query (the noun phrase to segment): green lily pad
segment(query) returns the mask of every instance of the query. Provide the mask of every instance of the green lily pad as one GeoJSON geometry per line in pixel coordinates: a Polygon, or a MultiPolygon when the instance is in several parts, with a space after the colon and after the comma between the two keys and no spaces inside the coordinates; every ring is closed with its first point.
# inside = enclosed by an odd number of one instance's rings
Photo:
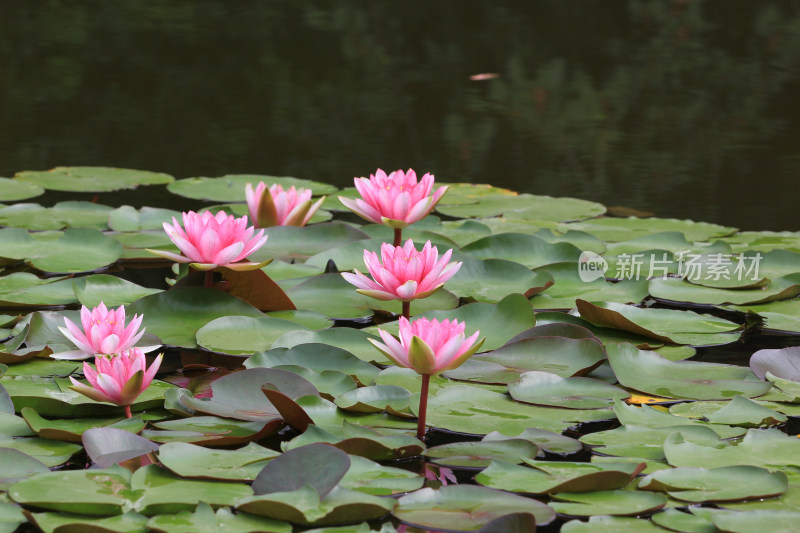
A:
{"type": "Polygon", "coordinates": [[[683,467],[658,471],[648,475],[639,482],[638,489],[665,492],[673,498],[694,503],[718,501],[735,501],[773,497],[784,493],[788,487],[786,475],[781,472],[771,472],[763,468],[752,466],[728,466],[730,467],[711,468],[683,467]]]}
{"type": "Polygon", "coordinates": [[[265,422],[279,418],[278,412],[261,391],[264,384],[269,383],[279,388],[279,390],[293,399],[305,395],[316,395],[317,391],[310,382],[296,374],[271,368],[251,368],[246,370],[232,373],[214,380],[211,385],[212,398],[202,398],[182,397],[181,401],[187,406],[199,412],[241,420],[265,422]]]}
{"type": "MultiPolygon", "coordinates": [[[[41,416],[112,416],[123,412],[122,408],[105,402],[96,402],[68,388],[72,385],[69,379],[61,378],[27,377],[23,376],[12,378],[6,376],[0,379],[14,402],[15,408],[19,411],[25,407],[31,407],[41,416]]],[[[155,379],[150,385],[137,399],[131,406],[132,411],[139,411],[159,407],[163,404],[164,391],[174,386],[155,379]]]]}
{"type": "Polygon", "coordinates": [[[668,508],[661,512],[654,514],[651,518],[652,521],[662,527],[673,531],[678,531],[688,533],[716,533],[717,530],[711,521],[704,518],[687,512],[683,512],[676,509],[668,508]]]}
{"type": "Polygon", "coordinates": [[[773,301],[792,298],[800,294],[800,272],[774,279],[764,287],[752,289],[724,289],[705,287],[693,284],[681,279],[671,278],[662,279],[658,278],[649,281],[649,291],[653,297],[674,302],[685,302],[697,304],[720,305],[726,304],[739,305],[756,305],[763,304],[773,301]]]}
{"type": "Polygon", "coordinates": [[[497,431],[490,432],[482,440],[487,441],[503,440],[511,438],[525,439],[535,444],[541,449],[553,454],[566,455],[578,452],[583,449],[581,443],[575,439],[556,433],[536,428],[528,428],[515,435],[507,436],[497,431]]]}
{"type": "Polygon", "coordinates": [[[105,192],[123,189],[133,189],[140,185],[151,185],[166,184],[171,182],[175,179],[167,174],[136,170],[106,167],[81,167],[58,167],[45,171],[24,171],[15,173],[14,179],[22,182],[35,184],[49,190],[84,192],[105,192]]]}
{"type": "Polygon", "coordinates": [[[270,349],[274,341],[286,333],[291,331],[308,329],[298,323],[283,319],[265,316],[258,318],[247,316],[224,316],[210,321],[198,330],[196,334],[197,343],[204,348],[214,351],[231,354],[252,354],[270,349]]]}
{"type": "Polygon", "coordinates": [[[0,255],[12,259],[24,259],[32,266],[45,272],[67,273],[91,271],[113,263],[121,256],[122,246],[119,242],[95,229],[85,228],[69,228],[57,238],[44,241],[38,235],[36,239],[26,231],[18,228],[0,228],[0,255]]]}
{"type": "Polygon", "coordinates": [[[556,263],[569,262],[577,262],[580,255],[580,249],[569,243],[550,243],[535,236],[519,233],[504,233],[483,238],[462,247],[462,252],[481,260],[492,259],[506,260],[518,263],[532,269],[556,263]]]}
{"type": "Polygon", "coordinates": [[[108,214],[108,225],[112,230],[120,232],[135,232],[151,230],[162,230],[164,222],[171,223],[173,216],[177,219],[181,218],[181,212],[168,209],[154,208],[145,206],[138,210],[130,205],[124,205],[115,209],[108,214]]]}
{"type": "Polygon", "coordinates": [[[381,465],[364,457],[350,455],[351,466],[339,483],[341,487],[378,496],[386,496],[420,489],[426,481],[424,477],[404,469],[381,465]]]}
{"type": "Polygon", "coordinates": [[[103,274],[97,274],[78,278],[72,281],[76,297],[81,304],[89,308],[94,308],[102,302],[109,308],[128,305],[137,300],[153,294],[163,292],[159,289],[146,288],[115,276],[103,274]]]}
{"type": "Polygon", "coordinates": [[[32,431],[23,418],[12,414],[0,411],[0,437],[21,437],[34,436],[37,434],[32,431]]]}
{"type": "Polygon", "coordinates": [[[158,453],[159,461],[170,470],[181,477],[245,481],[253,481],[267,462],[280,455],[279,453],[252,443],[238,450],[213,450],[193,444],[180,442],[169,442],[160,447],[158,453]]]}
{"type": "Polygon", "coordinates": [[[533,296],[532,303],[535,309],[569,309],[575,306],[576,299],[625,303],[638,303],[648,296],[648,282],[644,279],[626,279],[616,282],[607,281],[603,276],[588,282],[580,278],[579,263],[572,262],[549,265],[536,270],[548,274],[554,279],[554,284],[546,290],[533,296]]]}
{"type": "Polygon", "coordinates": [[[631,405],[619,401],[615,403],[614,412],[620,423],[626,426],[641,426],[653,428],[659,428],[692,425],[706,427],[712,430],[723,439],[741,436],[745,434],[746,430],[742,428],[688,419],[670,414],[646,405],[639,406],[631,405]]]}
{"type": "Polygon", "coordinates": [[[774,469],[789,466],[800,467],[800,440],[793,436],[789,436],[775,429],[750,429],[739,444],[732,444],[723,442],[702,444],[689,442],[678,434],[672,435],[665,441],[664,450],[667,461],[675,467],[686,466],[710,468],[727,466],[750,465],[774,469]]]}
{"type": "Polygon", "coordinates": [[[282,365],[295,365],[304,366],[314,371],[335,370],[353,376],[363,384],[371,384],[379,371],[376,367],[357,358],[345,350],[324,344],[300,344],[290,348],[275,348],[267,352],[254,355],[245,362],[246,368],[269,368],[282,365]]]}
{"type": "Polygon", "coordinates": [[[169,184],[167,188],[171,193],[193,199],[220,202],[237,202],[245,200],[245,185],[250,182],[254,187],[263,180],[267,185],[278,184],[285,188],[293,186],[300,188],[310,188],[314,195],[330,195],[337,191],[336,187],[325,183],[290,177],[279,177],[263,175],[239,174],[233,174],[219,177],[194,177],[175,181],[169,184]]]}
{"type": "Polygon", "coordinates": [[[575,198],[557,198],[527,194],[512,195],[504,194],[495,194],[478,197],[465,197],[448,192],[436,208],[437,212],[450,216],[460,218],[487,217],[502,215],[506,218],[539,221],[569,221],[589,218],[604,214],[606,210],[605,205],[575,198]],[[458,203],[444,203],[449,201],[458,203]]]}
{"type": "Polygon", "coordinates": [[[403,522],[419,527],[431,529],[453,529],[461,531],[476,531],[491,521],[504,515],[512,513],[529,513],[535,517],[537,526],[549,524],[555,517],[554,511],[548,506],[536,500],[483,487],[468,485],[452,485],[437,489],[425,488],[402,497],[397,502],[392,514],[403,522]]]}
{"type": "Polygon", "coordinates": [[[18,180],[2,177],[0,177],[0,202],[11,202],[28,199],[42,194],[46,191],[41,187],[35,184],[22,182],[18,180]]]}
{"type": "Polygon", "coordinates": [[[242,300],[219,291],[213,291],[198,287],[186,287],[169,290],[140,299],[128,306],[125,310],[131,315],[135,313],[144,316],[143,323],[148,332],[159,337],[164,344],[192,348],[197,347],[196,336],[198,330],[214,319],[233,315],[260,318],[264,316],[259,310],[242,300]]]}
{"type": "Polygon", "coordinates": [[[348,411],[370,413],[381,412],[385,410],[400,411],[406,410],[409,405],[411,394],[406,388],[388,385],[375,385],[351,390],[337,397],[334,402],[338,407],[348,411]]]}
{"type": "Polygon", "coordinates": [[[724,344],[738,340],[738,334],[731,333],[741,328],[739,324],[710,315],[702,315],[693,311],[666,309],[648,309],[608,302],[596,304],[577,299],[576,304],[581,317],[598,326],[616,328],[669,343],[699,345],[724,344]]]}
{"type": "MultiPolygon", "coordinates": [[[[49,472],[48,466],[39,460],[16,449],[8,448],[0,448],[0,490],[4,491],[19,480],[25,479],[42,472],[49,472]]],[[[0,518],[0,525],[2,521],[0,518]]]]}
{"type": "Polygon", "coordinates": [[[130,490],[130,472],[118,467],[111,469],[61,471],[41,473],[18,482],[9,489],[9,496],[18,503],[56,511],[63,511],[83,515],[111,516],[121,514],[126,506],[131,504],[129,498],[141,495],[130,490]]]}
{"type": "Polygon", "coordinates": [[[139,469],[131,477],[130,486],[132,490],[141,495],[135,502],[135,507],[137,511],[145,515],[151,516],[159,514],[174,513],[194,509],[198,502],[202,501],[214,506],[233,506],[240,500],[253,494],[252,488],[242,483],[230,483],[218,481],[194,480],[184,479],[154,465],[150,465],[139,469]]]}
{"type": "Polygon", "coordinates": [[[440,389],[437,393],[429,398],[427,418],[428,425],[464,433],[482,435],[493,429],[507,435],[518,434],[528,428],[538,428],[559,433],[580,422],[612,419],[613,415],[608,410],[600,409],[584,410],[543,407],[516,402],[505,395],[470,386],[457,385],[440,389]]]}
{"type": "Polygon", "coordinates": [[[318,331],[297,331],[289,332],[278,338],[273,344],[272,348],[292,348],[301,344],[325,344],[342,349],[367,362],[380,361],[386,362],[386,358],[368,342],[368,339],[381,340],[378,336],[370,334],[363,330],[345,327],[337,327],[318,331]]]}
{"type": "Polygon", "coordinates": [[[112,211],[111,207],[83,201],[59,202],[52,207],[46,207],[32,203],[16,204],[6,207],[0,207],[0,225],[37,231],[58,230],[71,227],[91,228],[99,230],[104,230],[108,228],[108,215],[112,211]]]}
{"type": "Polygon", "coordinates": [[[155,430],[146,429],[140,434],[144,437],[155,442],[164,443],[178,442],[183,443],[192,443],[205,446],[226,446],[243,444],[273,435],[283,427],[283,421],[279,418],[263,421],[252,421],[234,420],[212,416],[193,416],[188,418],[163,421],[154,423],[155,430]]]}
{"type": "Polygon", "coordinates": [[[735,309],[746,312],[748,311],[757,314],[765,320],[764,329],[780,332],[800,333],[800,300],[796,299],[789,300],[775,301],[759,305],[731,306],[735,309]]]}
{"type": "Polygon", "coordinates": [[[687,220],[656,218],[639,218],[635,217],[617,218],[607,217],[559,225],[558,230],[562,232],[573,230],[586,232],[606,242],[617,242],[624,241],[658,232],[676,232],[683,233],[687,240],[694,242],[705,241],[729,235],[735,232],[735,228],[702,222],[687,220]]]}
{"type": "Polygon", "coordinates": [[[216,533],[220,531],[227,533],[258,533],[264,531],[272,533],[292,533],[292,526],[287,523],[242,513],[234,513],[226,508],[220,508],[215,512],[208,504],[200,502],[194,512],[186,511],[170,515],[160,515],[152,517],[147,523],[148,530],[170,533],[216,533]]]}
{"type": "Polygon", "coordinates": [[[122,417],[99,419],[80,418],[72,419],[60,419],[48,420],[43,418],[33,409],[29,407],[24,407],[19,411],[31,428],[39,437],[69,442],[80,443],[84,432],[90,429],[102,427],[111,427],[137,433],[144,428],[145,422],[136,417],[130,419],[122,417]]]}
{"type": "Polygon", "coordinates": [[[597,515],[634,516],[656,511],[664,507],[668,503],[666,498],[663,494],[624,490],[603,490],[599,491],[574,493],[560,493],[553,496],[560,501],[551,501],[549,505],[558,513],[570,516],[590,516],[597,515]]]}
{"type": "Polygon", "coordinates": [[[627,517],[599,515],[601,516],[590,516],[588,522],[577,520],[571,520],[565,523],[560,531],[563,533],[663,533],[665,530],[657,526],[645,519],[631,518],[627,517]]]}
{"type": "Polygon", "coordinates": [[[587,445],[591,446],[594,451],[610,456],[645,459],[659,461],[665,461],[663,446],[666,439],[674,433],[680,432],[684,439],[696,442],[716,443],[720,438],[712,429],[706,426],[698,425],[651,427],[632,425],[627,424],[618,428],[588,434],[581,436],[580,441],[587,445]]]}
{"type": "Polygon", "coordinates": [[[237,505],[237,509],[254,514],[305,525],[323,525],[348,523],[376,519],[384,515],[392,508],[393,500],[379,497],[340,487],[335,488],[322,499],[313,487],[307,485],[299,489],[289,492],[276,492],[242,499],[237,505]]]}
{"type": "Polygon", "coordinates": [[[426,454],[434,463],[445,466],[477,468],[485,468],[495,459],[514,464],[522,463],[524,458],[534,460],[539,452],[538,446],[529,440],[521,438],[506,438],[499,440],[485,439],[481,441],[466,441],[450,443],[428,448],[426,454]]]}
{"type": "Polygon", "coordinates": [[[350,466],[350,460],[347,454],[330,445],[318,443],[295,448],[284,453],[274,460],[265,465],[253,483],[253,489],[256,495],[270,494],[277,492],[290,492],[308,486],[314,489],[321,500],[340,482],[350,466]]]}
{"type": "Polygon", "coordinates": [[[600,464],[568,462],[554,462],[538,461],[527,458],[523,460],[527,466],[520,466],[501,460],[495,460],[484,470],[474,478],[481,485],[508,491],[537,494],[567,492],[587,492],[618,489],[627,485],[644,466],[643,464],[621,462],[600,464]]]}
{"type": "Polygon", "coordinates": [[[706,418],[713,423],[744,426],[745,427],[759,427],[777,425],[788,421],[786,416],[742,396],[735,396],[729,403],[720,409],[710,414],[706,418]]]}
{"type": "Polygon", "coordinates": [[[508,384],[509,392],[515,400],[533,404],[582,409],[601,408],[613,405],[613,401],[627,398],[629,393],[617,387],[595,379],[580,377],[573,377],[565,378],[553,373],[536,371],[521,373],[519,381],[508,384]]]}
{"type": "Polygon", "coordinates": [[[525,293],[544,289],[552,283],[551,277],[546,273],[532,271],[527,267],[515,262],[497,259],[478,260],[463,254],[457,254],[454,259],[462,262],[460,269],[446,284],[447,290],[459,297],[464,298],[469,297],[481,302],[496,303],[508,294],[521,292],[525,293]]]}
{"type": "MultiPolygon", "coordinates": [[[[338,425],[333,424],[330,416],[326,417],[320,413],[324,407],[319,404],[325,400],[308,396],[297,401],[310,416],[315,424],[309,426],[305,432],[288,443],[285,448],[290,449],[314,443],[327,443],[335,446],[351,455],[358,456],[377,461],[383,461],[418,456],[424,449],[424,445],[416,438],[406,434],[388,430],[381,430],[374,426],[372,428],[348,422],[346,417],[341,421],[337,419],[338,425]]],[[[359,423],[365,420],[354,419],[359,423]]]]}
{"type": "Polygon", "coordinates": [[[772,533],[791,533],[796,530],[797,524],[800,519],[800,512],[780,511],[722,511],[711,514],[711,519],[715,527],[727,533],[749,533],[759,531],[768,531],[772,533]]]}
{"type": "MultiPolygon", "coordinates": [[[[562,312],[544,311],[536,314],[537,324],[543,325],[558,324],[569,324],[579,326],[590,331],[597,339],[604,344],[619,342],[628,342],[633,344],[642,349],[653,349],[663,346],[663,342],[640,335],[616,329],[595,326],[591,323],[577,316],[562,312]]],[[[532,300],[535,302],[537,297],[532,300]]]]}
{"type": "Polygon", "coordinates": [[[732,365],[687,361],[670,361],[653,352],[639,350],[631,344],[615,344],[605,346],[609,361],[619,382],[624,386],[646,393],[668,398],[682,398],[704,400],[729,399],[737,395],[752,397],[760,396],[772,387],[771,383],[762,382],[748,369],[732,365]]]}
{"type": "MultiPolygon", "coordinates": [[[[341,247],[351,243],[355,246],[359,245],[354,241],[362,241],[370,237],[361,230],[352,226],[338,222],[332,222],[301,227],[291,226],[276,226],[265,228],[264,234],[268,236],[267,244],[249,256],[251,260],[260,262],[272,258],[295,258],[304,260],[332,249],[341,247]]],[[[324,267],[327,259],[321,263],[311,261],[309,264],[324,267]]]]}
{"type": "Polygon", "coordinates": [[[0,436],[0,448],[10,448],[26,454],[36,459],[48,467],[53,467],[65,463],[71,457],[81,449],[80,445],[47,439],[35,438],[19,438],[0,436]]]}

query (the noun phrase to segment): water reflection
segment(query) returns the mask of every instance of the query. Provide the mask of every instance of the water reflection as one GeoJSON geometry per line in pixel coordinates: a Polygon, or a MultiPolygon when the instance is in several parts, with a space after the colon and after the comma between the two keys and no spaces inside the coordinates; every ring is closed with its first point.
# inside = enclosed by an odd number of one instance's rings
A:
{"type": "Polygon", "coordinates": [[[2,77],[0,83],[0,175],[67,164],[111,165],[165,171],[180,177],[252,172],[320,179],[344,186],[376,169],[416,168],[448,181],[483,181],[541,194],[568,195],[655,211],[662,216],[690,217],[753,229],[800,229],[796,214],[798,113],[794,98],[800,61],[800,10],[797,1],[689,0],[487,2],[448,0],[433,3],[278,1],[75,2],[6,0],[0,6],[2,77]],[[497,73],[495,78],[472,80],[471,75],[497,73]]]}

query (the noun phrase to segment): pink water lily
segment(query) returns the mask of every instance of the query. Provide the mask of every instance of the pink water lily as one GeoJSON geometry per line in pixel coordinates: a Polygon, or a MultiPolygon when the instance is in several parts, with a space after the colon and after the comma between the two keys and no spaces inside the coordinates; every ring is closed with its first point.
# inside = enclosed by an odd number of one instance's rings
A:
{"type": "Polygon", "coordinates": [[[479,331],[465,338],[465,323],[447,319],[440,322],[436,319],[418,318],[411,322],[403,316],[399,318],[399,340],[390,334],[380,329],[378,331],[384,343],[369,338],[372,344],[398,365],[412,369],[423,375],[434,375],[459,367],[483,345],[484,338],[477,342],[479,331]]]}
{"type": "Polygon", "coordinates": [[[274,184],[268,187],[264,182],[260,182],[254,190],[250,182],[246,186],[246,199],[251,219],[258,227],[283,226],[305,226],[326,198],[324,196],[312,204],[312,190],[303,188],[297,189],[293,186],[286,190],[279,184],[274,184]]]}
{"type": "Polygon", "coordinates": [[[403,315],[399,320],[399,340],[385,331],[379,329],[378,331],[384,343],[372,339],[368,340],[379,350],[398,365],[412,369],[422,376],[418,414],[417,438],[424,441],[426,425],[425,425],[430,378],[442,372],[456,368],[462,364],[478,350],[485,339],[478,340],[479,330],[469,337],[465,337],[465,323],[446,319],[440,322],[436,319],[418,318],[412,323],[403,315]]]}
{"type": "Polygon", "coordinates": [[[258,263],[240,261],[261,247],[267,240],[263,230],[254,235],[255,228],[247,225],[248,221],[247,216],[236,218],[220,210],[215,216],[207,210],[201,214],[194,212],[186,212],[182,214],[183,228],[173,216],[173,224],[163,223],[164,230],[183,255],[161,250],[148,250],[155,254],[177,262],[188,263],[197,270],[209,271],[221,266],[236,270],[252,270],[263,265],[258,263]]]}
{"type": "Polygon", "coordinates": [[[159,354],[149,368],[147,368],[145,354],[141,349],[134,348],[113,357],[97,357],[95,363],[96,369],[86,362],[83,367],[85,377],[91,386],[86,385],[70,377],[72,384],[70,388],[98,402],[107,402],[126,407],[129,414],[129,406],[148,388],[160,366],[164,354],[159,354]]]}
{"type": "Polygon", "coordinates": [[[360,216],[371,222],[383,224],[396,229],[401,229],[427,216],[447,190],[447,186],[440,187],[431,195],[435,177],[427,172],[418,182],[416,173],[412,168],[405,172],[398,170],[387,175],[383,170],[379,169],[369,178],[355,178],[353,183],[361,196],[361,199],[339,198],[344,205],[360,216]]]}
{"type": "Polygon", "coordinates": [[[457,273],[461,266],[461,262],[449,262],[453,249],[449,250],[439,257],[438,249],[428,241],[423,245],[422,251],[418,252],[410,238],[403,246],[393,246],[387,243],[382,243],[380,260],[377,253],[364,250],[364,261],[373,280],[355,269],[353,274],[345,272],[341,275],[349,282],[357,287],[357,292],[383,301],[396,299],[406,302],[416,299],[427,297],[440,288],[457,273]]]}
{"type": "Polygon", "coordinates": [[[145,328],[139,331],[143,317],[136,314],[126,327],[124,306],[109,310],[102,302],[90,311],[86,306],[82,306],[80,314],[82,329],[65,316],[64,321],[67,328],[59,327],[60,331],[72,342],[78,347],[79,351],[57,354],[57,358],[66,359],[85,358],[95,355],[111,355],[125,351],[133,347],[143,336],[145,328]]]}

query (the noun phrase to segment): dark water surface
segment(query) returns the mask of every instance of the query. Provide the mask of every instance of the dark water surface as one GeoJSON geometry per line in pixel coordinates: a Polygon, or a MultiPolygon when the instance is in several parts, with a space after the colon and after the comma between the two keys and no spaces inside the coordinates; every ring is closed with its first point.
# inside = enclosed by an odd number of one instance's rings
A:
{"type": "Polygon", "coordinates": [[[1,0],[0,5],[0,175],[61,165],[107,165],[163,171],[179,177],[258,173],[317,179],[344,186],[378,168],[430,170],[439,180],[487,182],[537,194],[566,195],[654,211],[659,215],[717,222],[747,229],[800,230],[797,203],[800,168],[800,1],[682,0],[375,1],[168,0],[159,2],[67,0],[1,0]],[[471,75],[496,72],[495,78],[475,82],[471,75]]]}

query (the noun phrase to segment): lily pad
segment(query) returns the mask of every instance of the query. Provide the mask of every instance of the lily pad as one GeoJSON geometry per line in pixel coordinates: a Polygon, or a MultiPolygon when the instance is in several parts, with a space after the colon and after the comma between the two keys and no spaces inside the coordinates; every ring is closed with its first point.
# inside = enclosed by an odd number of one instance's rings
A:
{"type": "Polygon", "coordinates": [[[226,508],[220,508],[215,513],[210,505],[200,502],[194,512],[185,511],[175,514],[154,516],[147,523],[148,530],[170,533],[216,533],[222,531],[226,533],[255,533],[266,531],[273,533],[292,533],[292,526],[287,523],[242,513],[234,513],[226,508]]]}
{"type": "Polygon", "coordinates": [[[466,441],[450,443],[428,448],[426,454],[436,464],[455,467],[484,468],[488,466],[494,458],[513,464],[523,463],[523,458],[534,460],[539,452],[539,447],[529,440],[520,438],[507,438],[500,440],[485,439],[481,441],[466,441]]]}
{"type": "MultiPolygon", "coordinates": [[[[10,448],[0,448],[0,490],[6,490],[17,481],[28,478],[36,474],[44,472],[49,472],[47,465],[37,459],[18,450],[10,448]]],[[[2,523],[2,519],[0,519],[0,526],[2,523]]]]}
{"type": "Polygon", "coordinates": [[[29,407],[23,407],[20,412],[33,431],[43,438],[78,443],[82,443],[82,436],[87,430],[102,427],[111,427],[137,433],[143,429],[145,425],[141,418],[135,417],[130,419],[121,417],[102,419],[93,419],[85,418],[45,420],[33,409],[29,407]]]}
{"type": "Polygon", "coordinates": [[[629,393],[617,387],[601,381],[589,378],[577,377],[564,378],[554,373],[535,371],[522,373],[518,381],[509,384],[509,392],[515,400],[533,404],[582,409],[601,408],[613,405],[613,401],[629,397],[629,393]]]}
{"type": "Polygon", "coordinates": [[[537,461],[525,459],[526,466],[519,466],[505,461],[495,460],[484,470],[474,478],[479,484],[493,488],[514,492],[538,494],[548,493],[552,495],[561,492],[588,492],[619,489],[625,486],[644,468],[644,464],[629,463],[625,462],[596,464],[590,463],[537,461]]]}
{"type": "Polygon", "coordinates": [[[452,485],[437,489],[425,488],[402,497],[397,502],[392,514],[403,522],[419,527],[438,530],[445,529],[464,531],[476,531],[491,521],[504,515],[512,513],[527,513],[533,515],[538,526],[546,525],[556,517],[552,508],[536,500],[483,487],[468,485],[452,485]]]}
{"type": "Polygon", "coordinates": [[[664,533],[663,529],[644,519],[615,516],[600,515],[598,516],[591,516],[587,522],[579,520],[571,520],[565,523],[560,531],[563,533],[664,533]]]}
{"type": "Polygon", "coordinates": [[[144,317],[143,323],[148,332],[159,337],[164,344],[192,348],[197,347],[196,334],[199,329],[214,319],[232,315],[259,318],[265,316],[258,309],[239,299],[219,291],[212,291],[198,287],[185,287],[154,294],[138,300],[125,309],[130,314],[139,314],[144,317]]]}
{"type": "Polygon", "coordinates": [[[658,278],[650,280],[649,285],[650,294],[656,298],[674,302],[685,302],[697,304],[718,305],[726,304],[741,305],[756,305],[763,304],[773,301],[792,298],[800,294],[800,272],[774,279],[764,287],[752,289],[722,289],[699,286],[680,279],[672,278],[662,279],[658,278]]]}
{"type": "Polygon", "coordinates": [[[101,468],[106,468],[119,463],[158,450],[158,445],[136,434],[120,429],[107,427],[87,429],[82,436],[82,441],[87,454],[92,461],[101,468]]]}
{"type": "MultiPolygon", "coordinates": [[[[267,244],[249,256],[251,260],[260,262],[271,258],[298,259],[304,260],[328,250],[367,239],[370,237],[361,230],[352,226],[338,222],[332,222],[301,227],[291,226],[276,226],[265,228],[265,233],[268,237],[267,244]]],[[[324,266],[327,260],[321,262],[310,262],[311,265],[324,266]]],[[[338,268],[344,268],[340,264],[338,268]]]]}
{"type": "Polygon", "coordinates": [[[123,189],[133,189],[140,185],[149,185],[166,184],[171,182],[175,179],[167,174],[136,170],[106,167],[57,167],[46,171],[22,171],[15,174],[14,179],[26,183],[31,183],[50,190],[84,192],[105,192],[123,189]]]}
{"type": "Polygon", "coordinates": [[[608,359],[621,385],[646,393],[669,398],[683,398],[703,400],[730,399],[737,395],[752,397],[760,396],[769,390],[772,385],[761,381],[747,369],[731,365],[688,361],[670,361],[653,352],[639,350],[631,344],[615,344],[607,344],[608,359]]]}
{"type": "Polygon", "coordinates": [[[264,353],[255,354],[245,362],[245,366],[250,369],[261,368],[270,368],[282,365],[295,365],[304,366],[312,370],[319,372],[326,370],[336,370],[353,376],[363,384],[371,384],[379,371],[376,367],[357,358],[345,350],[327,344],[300,344],[290,348],[276,348],[264,353]]]}
{"type": "Polygon", "coordinates": [[[727,466],[750,465],[775,469],[789,466],[800,467],[800,440],[774,429],[750,429],[739,444],[732,444],[723,442],[698,444],[686,441],[680,434],[674,434],[665,441],[664,450],[668,462],[675,467],[686,466],[710,468],[727,466]]]}
{"type": "Polygon", "coordinates": [[[558,513],[570,516],[612,515],[617,516],[634,516],[656,511],[664,507],[667,503],[666,497],[661,494],[636,491],[620,490],[605,490],[601,491],[574,493],[559,493],[553,497],[559,501],[552,501],[549,505],[558,513]]]}
{"type": "Polygon", "coordinates": [[[378,336],[370,334],[363,330],[345,327],[338,327],[317,331],[305,331],[299,330],[287,333],[277,339],[273,344],[272,348],[292,348],[301,344],[325,344],[342,349],[354,355],[363,361],[369,362],[378,361],[388,361],[385,357],[369,343],[368,339],[381,340],[378,336]]]}
{"type": "Polygon", "coordinates": [[[684,439],[694,442],[716,443],[720,437],[711,428],[700,425],[679,425],[659,427],[650,427],[627,424],[618,428],[583,435],[579,440],[585,444],[591,446],[593,451],[607,455],[628,458],[632,457],[650,460],[665,461],[663,447],[665,440],[674,433],[680,432],[684,439]]]}
{"type": "Polygon", "coordinates": [[[0,202],[10,202],[23,200],[38,196],[45,192],[44,188],[32,183],[27,183],[0,176],[0,202]]]}
{"type": "Polygon", "coordinates": [[[478,260],[462,254],[453,258],[462,262],[461,267],[454,277],[447,282],[447,290],[461,298],[470,297],[481,302],[496,303],[509,294],[519,292],[530,294],[543,290],[552,283],[552,278],[546,273],[532,271],[527,267],[515,262],[497,259],[478,260]]]}
{"type": "Polygon", "coordinates": [[[44,241],[40,238],[35,238],[26,231],[18,228],[0,228],[0,255],[13,259],[23,259],[35,268],[46,272],[69,273],[91,271],[113,263],[121,256],[122,246],[119,242],[95,229],[85,228],[69,228],[57,238],[44,241]]]}
{"type": "Polygon", "coordinates": [[[251,354],[267,350],[271,347],[274,341],[286,333],[291,331],[308,329],[298,323],[283,319],[265,316],[258,318],[247,316],[224,316],[210,321],[198,330],[196,334],[197,343],[204,348],[214,351],[231,354],[251,354]]]}
{"type": "Polygon", "coordinates": [[[483,238],[462,247],[462,252],[481,260],[490,259],[497,259],[506,260],[518,263],[532,269],[556,263],[569,262],[577,262],[581,251],[570,243],[550,243],[535,236],[518,233],[504,233],[483,238]]]}
{"type": "Polygon", "coordinates": [[[265,421],[250,421],[234,420],[211,416],[193,416],[189,418],[163,421],[154,423],[155,430],[146,429],[142,432],[142,436],[155,442],[164,443],[178,442],[183,443],[192,443],[205,446],[223,446],[238,445],[270,436],[276,433],[283,425],[283,421],[278,418],[265,421]]]}
{"type": "Polygon", "coordinates": [[[178,442],[171,442],[162,445],[159,449],[158,456],[161,463],[176,474],[182,477],[245,481],[253,481],[268,461],[280,455],[279,453],[252,443],[238,450],[213,450],[193,444],[178,442]]]}
{"type": "Polygon", "coordinates": [[[730,467],[711,468],[685,467],[657,471],[643,478],[638,485],[639,490],[661,491],[676,499],[693,503],[723,501],[734,501],[772,497],[780,495],[787,490],[788,486],[786,475],[780,472],[770,472],[766,469],[753,466],[728,466],[730,467]]]}
{"type": "Polygon", "coordinates": [[[366,387],[361,387],[347,392],[336,398],[334,402],[340,408],[349,411],[370,413],[381,412],[385,410],[402,411],[408,408],[411,396],[409,391],[401,387],[386,385],[377,385],[366,387]]]}
{"type": "Polygon", "coordinates": [[[94,308],[102,302],[109,308],[128,305],[137,300],[153,294],[163,292],[159,289],[146,288],[115,276],[103,274],[98,274],[77,278],[72,281],[75,295],[80,303],[89,308],[94,308]]]}
{"type": "Polygon", "coordinates": [[[300,188],[310,188],[314,195],[329,195],[337,191],[336,187],[325,183],[290,177],[280,177],[263,175],[241,174],[234,174],[218,177],[194,177],[175,181],[169,184],[167,188],[171,193],[193,199],[220,202],[237,202],[245,200],[245,185],[250,182],[254,187],[262,180],[269,185],[278,184],[286,188],[293,186],[300,188]]]}

